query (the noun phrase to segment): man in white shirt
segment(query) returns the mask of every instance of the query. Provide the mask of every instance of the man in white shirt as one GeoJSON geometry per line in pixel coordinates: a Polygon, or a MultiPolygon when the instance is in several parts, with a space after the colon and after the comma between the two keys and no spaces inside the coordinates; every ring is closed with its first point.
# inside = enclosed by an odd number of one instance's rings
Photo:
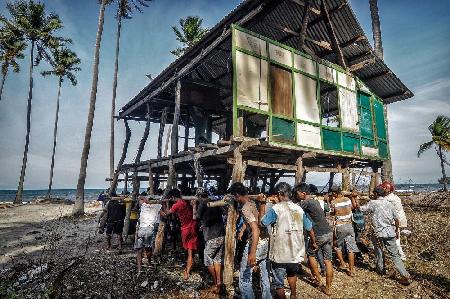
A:
{"type": "Polygon", "coordinates": [[[136,234],[136,238],[134,247],[137,252],[136,260],[137,262],[137,270],[139,274],[141,271],[143,253],[144,249],[150,266],[152,251],[157,233],[160,220],[161,212],[162,205],[158,203],[151,203],[147,197],[141,196],[139,200],[140,209],[139,220],[138,228],[136,234]]]}
{"type": "MultiPolygon", "coordinates": [[[[274,205],[267,212],[261,220],[262,225],[267,226],[274,225],[270,237],[270,243],[269,258],[271,262],[272,269],[273,283],[276,289],[277,297],[282,299],[286,298],[284,288],[284,280],[286,276],[290,287],[291,292],[290,299],[296,299],[296,273],[299,268],[299,264],[303,261],[305,253],[304,233],[308,232],[311,238],[311,246],[317,251],[317,246],[312,228],[312,222],[306,215],[301,207],[290,200],[292,190],[289,184],[283,182],[278,184],[275,188],[279,202],[274,205]]],[[[329,290],[324,291],[329,295],[329,290]]]]}
{"type": "MultiPolygon", "coordinates": [[[[382,183],[383,188],[385,189],[386,193],[385,199],[389,202],[391,203],[399,218],[399,226],[400,230],[408,228],[407,227],[407,220],[406,215],[403,208],[401,200],[394,192],[395,189],[393,184],[389,182],[386,181],[382,183]]],[[[395,240],[400,254],[401,259],[404,261],[406,260],[406,257],[401,246],[400,241],[401,238],[399,238],[395,240]]]]}

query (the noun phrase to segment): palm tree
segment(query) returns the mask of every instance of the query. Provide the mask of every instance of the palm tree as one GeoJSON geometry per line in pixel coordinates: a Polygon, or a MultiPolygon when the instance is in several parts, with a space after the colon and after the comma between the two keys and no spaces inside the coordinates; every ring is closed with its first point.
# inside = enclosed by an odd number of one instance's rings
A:
{"type": "Polygon", "coordinates": [[[70,81],[73,86],[76,86],[77,82],[74,72],[80,71],[81,70],[78,66],[81,62],[77,55],[69,49],[65,47],[61,47],[53,50],[52,56],[53,60],[53,66],[52,70],[42,72],[42,75],[45,76],[52,75],[58,77],[58,88],[57,99],[54,128],[53,135],[53,145],[51,161],[49,184],[48,189],[47,196],[49,199],[52,187],[52,186],[55,157],[57,139],[57,135],[59,112],[60,103],[61,87],[65,77],[70,81]]]}
{"type": "Polygon", "coordinates": [[[205,36],[209,29],[205,28],[202,28],[203,19],[197,16],[189,16],[185,19],[180,19],[179,21],[180,29],[175,26],[172,27],[178,41],[184,45],[182,47],[178,47],[174,50],[170,52],[179,57],[183,55],[186,51],[200,40],[205,36]]]}
{"type": "Polygon", "coordinates": [[[383,51],[381,35],[381,29],[379,16],[378,7],[378,0],[369,0],[369,3],[371,15],[372,27],[374,43],[374,47],[375,55],[381,59],[382,61],[383,59],[383,51]]]}
{"type": "Polygon", "coordinates": [[[112,2],[112,0],[101,0],[100,5],[98,24],[94,54],[94,59],[93,74],[90,97],[88,116],[85,132],[84,143],[81,158],[79,175],[77,185],[76,198],[72,213],[74,216],[84,214],[84,188],[86,177],[87,164],[90,148],[90,142],[92,131],[94,116],[97,92],[99,69],[99,53],[103,30],[105,9],[108,4],[112,2]]]}
{"type": "Polygon", "coordinates": [[[117,88],[118,79],[119,59],[120,39],[122,23],[122,19],[130,19],[133,12],[135,10],[142,13],[143,12],[142,7],[148,7],[148,4],[145,2],[149,2],[152,0],[118,0],[118,8],[116,16],[117,24],[116,42],[115,59],[115,65],[113,83],[112,100],[110,126],[110,178],[113,178],[114,174],[114,133],[115,129],[114,122],[115,109],[117,88]]]}
{"type": "Polygon", "coordinates": [[[442,180],[444,187],[444,191],[448,191],[447,184],[447,178],[445,170],[445,164],[447,164],[444,151],[450,151],[450,118],[442,115],[439,115],[436,119],[428,128],[432,136],[432,140],[422,144],[419,149],[418,154],[418,158],[424,152],[429,149],[434,145],[438,156],[440,160],[442,176],[442,180]]]}
{"type": "Polygon", "coordinates": [[[0,85],[0,100],[1,100],[5,82],[8,74],[10,66],[14,72],[18,73],[20,70],[20,66],[16,60],[25,58],[23,52],[26,48],[26,44],[22,36],[16,32],[9,30],[5,27],[1,27],[0,30],[0,56],[2,79],[0,85]]]}
{"type": "Polygon", "coordinates": [[[27,162],[27,157],[29,145],[31,125],[31,115],[33,84],[33,71],[34,67],[40,60],[46,56],[45,50],[55,47],[63,42],[69,42],[70,40],[65,39],[54,36],[55,32],[63,27],[62,23],[57,14],[46,14],[44,3],[36,3],[31,0],[29,1],[17,1],[13,3],[7,3],[7,7],[12,19],[10,20],[2,16],[0,18],[0,22],[9,30],[16,33],[30,44],[29,77],[29,82],[27,106],[27,113],[26,134],[25,145],[19,183],[14,203],[21,203],[22,199],[23,187],[27,162]],[[35,51],[37,54],[35,60],[35,51]]]}

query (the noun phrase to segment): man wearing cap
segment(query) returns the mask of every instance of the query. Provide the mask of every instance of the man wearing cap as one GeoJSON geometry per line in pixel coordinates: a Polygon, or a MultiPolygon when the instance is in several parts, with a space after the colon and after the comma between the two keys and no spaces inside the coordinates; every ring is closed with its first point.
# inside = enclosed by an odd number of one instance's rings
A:
{"type": "Polygon", "coordinates": [[[340,269],[345,271],[345,263],[343,257],[343,252],[346,248],[348,255],[349,269],[346,271],[349,276],[353,276],[355,271],[354,267],[355,261],[355,253],[359,252],[355,239],[355,234],[352,222],[352,209],[356,208],[356,202],[346,197],[344,197],[339,186],[333,185],[331,188],[331,197],[333,198],[331,204],[332,215],[335,217],[334,221],[336,241],[337,245],[336,249],[336,253],[340,263],[340,269]]]}
{"type": "MultiPolygon", "coordinates": [[[[394,192],[394,185],[391,183],[386,181],[382,183],[382,185],[386,192],[385,199],[391,203],[399,218],[399,228],[402,229],[406,229],[407,227],[407,219],[403,207],[401,200],[394,192]]],[[[406,260],[406,256],[402,249],[400,242],[400,238],[399,238],[395,240],[402,260],[404,261],[406,260]]]]}
{"type": "Polygon", "coordinates": [[[370,213],[372,218],[372,223],[375,234],[375,237],[373,243],[375,251],[377,272],[381,274],[385,274],[384,264],[383,247],[385,247],[389,256],[391,257],[395,267],[401,275],[400,283],[406,285],[410,285],[410,276],[405,267],[401,259],[395,240],[399,238],[399,218],[391,203],[384,197],[386,193],[382,185],[378,185],[375,190],[374,193],[376,199],[371,201],[360,208],[363,213],[370,213]]]}

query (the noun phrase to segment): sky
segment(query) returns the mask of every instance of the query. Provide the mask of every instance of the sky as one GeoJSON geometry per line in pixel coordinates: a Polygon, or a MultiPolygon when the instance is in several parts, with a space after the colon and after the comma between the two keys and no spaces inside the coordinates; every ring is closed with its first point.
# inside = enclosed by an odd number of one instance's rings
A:
{"type": "MultiPolygon", "coordinates": [[[[417,0],[379,0],[385,62],[394,72],[415,94],[414,98],[389,105],[389,132],[395,182],[436,183],[440,175],[440,165],[435,153],[432,149],[418,160],[417,153],[419,145],[431,139],[427,127],[439,114],[450,115],[450,0],[425,1],[417,0]]],[[[124,21],[121,42],[117,108],[122,107],[150,81],[145,75],[150,74],[155,77],[176,58],[169,51],[178,46],[171,28],[181,18],[191,15],[203,17],[205,27],[211,27],[239,4],[239,0],[153,0],[143,14],[136,13],[132,19],[124,21]]],[[[93,0],[45,0],[46,10],[59,14],[64,24],[60,34],[72,38],[74,42],[72,48],[80,58],[82,71],[77,74],[78,85],[74,87],[65,81],[62,89],[58,137],[53,188],[75,188],[78,176],[89,102],[95,38],[97,29],[99,4],[93,0]]],[[[86,188],[107,188],[105,180],[109,173],[109,118],[111,106],[116,23],[114,18],[115,6],[107,7],[101,50],[98,92],[86,183],[86,188]]],[[[21,61],[21,73],[8,75],[0,106],[0,189],[16,189],[19,176],[25,140],[28,59],[21,61]]],[[[25,183],[25,189],[44,189],[48,185],[57,89],[57,78],[43,78],[39,73],[49,67],[43,63],[35,70],[32,115],[32,128],[25,183]]],[[[372,36],[368,0],[350,0],[351,5],[370,41],[372,36]]],[[[132,133],[127,163],[134,159],[145,125],[134,121],[131,125],[132,133]]],[[[149,136],[142,159],[155,158],[158,126],[152,123],[149,136]]],[[[116,123],[116,164],[119,157],[124,137],[123,123],[116,123]]],[[[322,176],[309,177],[314,184],[325,184],[322,176]]],[[[0,12],[6,15],[5,0],[0,0],[0,12]]]]}

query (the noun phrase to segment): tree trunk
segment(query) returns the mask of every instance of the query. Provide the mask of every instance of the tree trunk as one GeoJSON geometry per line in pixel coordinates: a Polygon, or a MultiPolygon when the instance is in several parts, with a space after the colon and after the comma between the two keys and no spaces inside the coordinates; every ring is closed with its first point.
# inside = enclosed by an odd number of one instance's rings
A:
{"type": "Polygon", "coordinates": [[[50,197],[52,186],[54,168],[55,156],[57,140],[57,135],[58,123],[59,115],[60,97],[62,81],[62,77],[59,77],[58,92],[57,97],[57,101],[55,119],[54,125],[53,140],[53,145],[51,161],[50,173],[49,184],[47,194],[47,198],[51,198],[50,197]]]}
{"type": "Polygon", "coordinates": [[[88,117],[85,133],[84,143],[81,158],[79,176],[77,186],[76,198],[72,213],[74,215],[80,215],[84,213],[84,189],[86,177],[87,164],[89,155],[92,130],[93,125],[98,84],[99,66],[99,58],[100,47],[103,30],[105,9],[107,0],[102,0],[100,8],[95,48],[94,57],[93,74],[90,98],[88,117]]]}
{"type": "Polygon", "coordinates": [[[374,43],[374,47],[375,55],[381,59],[382,61],[383,59],[383,52],[381,36],[381,29],[378,9],[377,0],[369,0],[370,10],[371,13],[372,27],[374,43]]]}
{"type": "MultiPolygon", "coordinates": [[[[110,189],[110,195],[116,193],[116,192],[120,170],[126,157],[129,143],[131,136],[131,131],[129,127],[128,122],[125,118],[124,122],[126,130],[125,139],[122,151],[121,157],[118,163],[117,169],[115,171],[112,181],[110,189]]],[[[127,184],[127,178],[126,176],[125,185],[127,184]]]]}
{"type": "Polygon", "coordinates": [[[445,170],[444,159],[442,150],[442,146],[440,145],[438,146],[438,150],[441,166],[442,175],[443,181],[443,188],[446,193],[448,191],[447,182],[447,178],[445,170]]]}
{"type": "Polygon", "coordinates": [[[30,56],[29,79],[29,89],[27,105],[27,111],[26,136],[25,145],[21,170],[19,182],[14,204],[18,204],[22,203],[22,197],[24,181],[26,169],[28,149],[29,147],[31,124],[32,99],[33,85],[34,53],[35,43],[36,42],[32,41],[31,46],[30,56]]]}
{"type": "Polygon", "coordinates": [[[112,99],[111,111],[110,138],[110,176],[112,179],[114,172],[114,151],[115,123],[114,125],[115,106],[118,80],[119,62],[120,37],[121,31],[122,19],[120,15],[120,5],[119,3],[117,22],[116,46],[115,53],[115,65],[113,82],[112,99]]]}
{"type": "Polygon", "coordinates": [[[3,75],[0,85],[0,100],[1,102],[3,92],[4,86],[6,79],[6,78],[8,74],[8,68],[6,68],[6,72],[3,75]]]}

